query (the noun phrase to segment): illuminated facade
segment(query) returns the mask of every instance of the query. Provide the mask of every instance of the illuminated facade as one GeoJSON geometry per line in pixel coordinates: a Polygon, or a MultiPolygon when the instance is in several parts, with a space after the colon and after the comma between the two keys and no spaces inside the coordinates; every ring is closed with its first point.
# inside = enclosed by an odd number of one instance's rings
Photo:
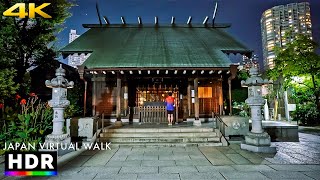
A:
{"type": "MultiPolygon", "coordinates": [[[[84,55],[86,54],[83,53],[79,54],[74,54],[69,56],[68,59],[68,65],[73,67],[76,68],[78,68],[76,67],[82,65],[84,61],[88,58],[90,54],[84,55]]],[[[80,35],[77,34],[76,30],[72,29],[71,30],[69,34],[69,43],[73,42],[76,38],[77,39],[80,35]]]]}
{"type": "Polygon", "coordinates": [[[285,32],[292,29],[294,33],[300,33],[308,35],[312,39],[312,27],[310,13],[310,6],[308,2],[304,2],[300,3],[293,3],[285,5],[276,6],[272,8],[267,10],[262,14],[261,23],[262,38],[264,65],[265,70],[274,68],[274,63],[275,55],[274,51],[274,47],[279,46],[285,46],[287,42],[292,40],[292,37],[288,38],[285,37],[285,32]]]}

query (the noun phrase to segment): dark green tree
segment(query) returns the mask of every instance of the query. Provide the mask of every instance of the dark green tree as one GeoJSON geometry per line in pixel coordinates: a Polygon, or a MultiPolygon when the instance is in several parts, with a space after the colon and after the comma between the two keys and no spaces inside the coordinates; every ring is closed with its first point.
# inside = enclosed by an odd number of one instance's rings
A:
{"type": "Polygon", "coordinates": [[[19,86],[13,81],[14,75],[15,77],[15,71],[12,69],[8,69],[9,68],[5,69],[0,69],[0,103],[3,103],[4,99],[5,99],[16,93],[16,89],[17,90],[19,86]]]}
{"type": "Polygon", "coordinates": [[[0,12],[2,13],[17,3],[25,3],[28,8],[27,3],[35,3],[36,7],[45,2],[52,3],[43,9],[43,11],[53,17],[49,19],[44,18],[37,14],[35,18],[31,18],[27,17],[23,18],[15,17],[4,17],[0,18],[0,69],[13,68],[17,71],[14,80],[17,84],[20,84],[19,93],[23,94],[27,93],[25,87],[25,81],[29,81],[25,78],[28,68],[50,61],[56,56],[54,42],[56,39],[56,34],[60,32],[63,28],[63,23],[65,22],[66,18],[70,16],[69,9],[73,4],[67,0],[51,0],[47,1],[39,0],[0,0],[0,12]]]}
{"type": "Polygon", "coordinates": [[[320,108],[320,104],[319,100],[320,90],[320,56],[316,52],[318,44],[308,37],[302,34],[295,34],[288,32],[286,36],[293,37],[294,41],[290,41],[283,47],[276,47],[275,52],[276,56],[274,69],[268,71],[268,75],[271,79],[276,80],[282,79],[285,87],[291,86],[301,93],[301,91],[311,92],[313,101],[316,103],[318,111],[320,108]]]}

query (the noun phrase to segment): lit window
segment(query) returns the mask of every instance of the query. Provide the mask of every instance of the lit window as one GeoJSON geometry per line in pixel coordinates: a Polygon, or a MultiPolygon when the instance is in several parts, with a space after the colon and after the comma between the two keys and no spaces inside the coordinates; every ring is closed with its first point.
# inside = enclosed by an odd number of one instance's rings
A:
{"type": "Polygon", "coordinates": [[[272,18],[269,18],[265,21],[267,22],[265,23],[270,22],[274,20],[272,18]]]}
{"type": "Polygon", "coordinates": [[[268,59],[272,59],[275,58],[275,55],[270,55],[269,54],[268,59]]]}
{"type": "Polygon", "coordinates": [[[212,87],[198,87],[198,97],[201,98],[212,98],[212,87]]]}

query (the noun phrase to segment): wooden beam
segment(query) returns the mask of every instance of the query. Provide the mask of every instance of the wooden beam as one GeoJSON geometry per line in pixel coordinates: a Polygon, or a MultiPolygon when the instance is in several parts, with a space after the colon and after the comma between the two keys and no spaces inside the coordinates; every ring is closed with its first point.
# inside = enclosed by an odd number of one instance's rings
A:
{"type": "Polygon", "coordinates": [[[173,15],[171,19],[171,24],[174,25],[175,23],[175,17],[173,15]]]}
{"type": "Polygon", "coordinates": [[[121,21],[124,26],[126,23],[125,19],[122,15],[121,17],[121,21]]]}
{"type": "Polygon", "coordinates": [[[191,25],[192,17],[190,15],[187,22],[188,25],[191,25]]]}
{"type": "Polygon", "coordinates": [[[103,16],[103,18],[106,24],[109,25],[110,23],[107,17],[105,16],[103,16]]]}
{"type": "Polygon", "coordinates": [[[142,25],[142,20],[140,16],[138,18],[138,24],[141,25],[142,25]]]}
{"type": "Polygon", "coordinates": [[[155,16],[155,25],[158,25],[158,18],[159,17],[155,16]]]}
{"type": "Polygon", "coordinates": [[[206,16],[203,22],[204,25],[206,25],[208,21],[209,17],[207,16],[206,16]]]}
{"type": "Polygon", "coordinates": [[[214,11],[212,19],[212,26],[214,27],[216,16],[218,5],[218,3],[216,2],[214,11]]]}

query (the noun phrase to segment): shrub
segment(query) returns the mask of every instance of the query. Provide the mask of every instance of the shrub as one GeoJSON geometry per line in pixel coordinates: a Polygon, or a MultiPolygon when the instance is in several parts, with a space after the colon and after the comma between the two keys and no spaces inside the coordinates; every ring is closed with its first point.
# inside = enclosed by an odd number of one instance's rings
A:
{"type": "Polygon", "coordinates": [[[234,115],[238,115],[242,117],[248,117],[250,114],[249,107],[246,103],[242,102],[239,103],[235,102],[233,104],[233,113],[234,115]]]}
{"type": "Polygon", "coordinates": [[[46,135],[50,133],[52,128],[52,124],[53,112],[51,108],[46,104],[41,102],[36,95],[32,94],[32,96],[28,100],[22,99],[20,102],[21,112],[17,114],[10,108],[6,108],[6,115],[4,120],[4,124],[1,128],[3,133],[1,133],[0,138],[0,148],[3,149],[5,143],[16,143],[14,142],[23,143],[33,143],[37,144],[44,141],[46,135]]]}
{"type": "Polygon", "coordinates": [[[70,89],[68,89],[68,93],[67,98],[70,102],[70,105],[65,109],[64,118],[69,118],[77,116],[81,116],[83,111],[81,99],[82,99],[83,93],[82,94],[83,90],[82,87],[78,85],[75,85],[74,88],[70,89]]]}
{"type": "Polygon", "coordinates": [[[81,114],[82,110],[77,104],[70,104],[65,110],[64,114],[64,118],[70,118],[75,116],[79,116],[81,114]]]}
{"type": "Polygon", "coordinates": [[[293,120],[296,121],[300,122],[303,125],[314,125],[319,124],[320,113],[319,112],[317,109],[317,108],[316,104],[312,103],[308,103],[306,104],[298,105],[296,111],[293,112],[293,120]]]}

